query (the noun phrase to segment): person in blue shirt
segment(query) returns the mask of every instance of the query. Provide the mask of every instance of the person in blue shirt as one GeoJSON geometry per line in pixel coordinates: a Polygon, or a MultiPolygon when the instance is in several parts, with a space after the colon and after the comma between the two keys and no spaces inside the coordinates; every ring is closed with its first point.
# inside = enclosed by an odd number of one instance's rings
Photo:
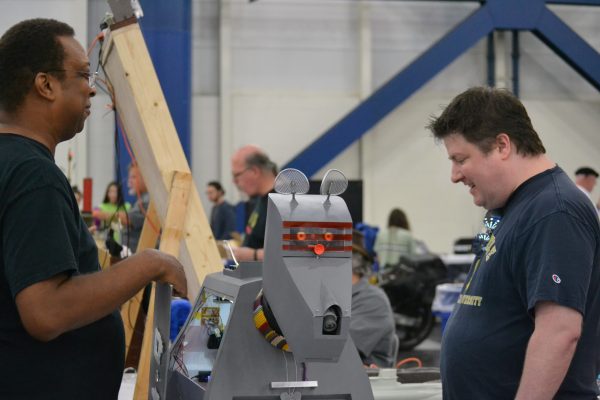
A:
{"type": "Polygon", "coordinates": [[[600,226],[594,205],[575,185],[566,173],[550,159],[521,102],[507,90],[477,87],[458,95],[429,126],[435,137],[445,145],[451,164],[451,182],[464,184],[475,204],[490,211],[496,222],[490,226],[490,233],[472,265],[461,294],[444,332],[441,351],[441,368],[444,399],[596,399],[598,389],[596,382],[599,341],[600,293],[600,226]]]}
{"type": "Polygon", "coordinates": [[[214,204],[210,215],[210,224],[215,240],[228,240],[232,238],[232,232],[235,232],[236,228],[236,219],[235,210],[233,206],[225,200],[225,192],[221,184],[216,181],[212,181],[207,184],[206,193],[208,200],[214,204]]]}

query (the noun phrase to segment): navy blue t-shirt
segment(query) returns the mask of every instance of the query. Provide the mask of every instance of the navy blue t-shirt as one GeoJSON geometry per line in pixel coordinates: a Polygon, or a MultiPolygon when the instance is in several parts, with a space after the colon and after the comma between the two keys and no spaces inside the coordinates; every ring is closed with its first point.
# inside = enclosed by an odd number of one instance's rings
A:
{"type": "Polygon", "coordinates": [[[62,273],[76,275],[99,271],[97,248],[79,213],[76,201],[68,181],[56,165],[50,151],[38,142],[16,135],[0,134],[0,234],[0,355],[0,399],[117,399],[124,363],[124,337],[122,321],[117,311],[89,325],[67,332],[48,342],[41,342],[31,337],[22,325],[15,302],[16,295],[27,287],[62,273]]]}
{"type": "Polygon", "coordinates": [[[530,178],[520,186],[511,196],[501,213],[502,217],[490,238],[484,252],[474,262],[458,302],[446,327],[442,342],[441,367],[444,399],[514,399],[520,381],[528,342],[534,330],[534,309],[537,302],[549,301],[577,310],[583,315],[583,331],[568,372],[555,398],[560,399],[596,399],[596,379],[599,341],[598,326],[600,315],[599,283],[600,279],[600,228],[597,213],[589,199],[576,187],[562,169],[556,167],[530,178]]]}

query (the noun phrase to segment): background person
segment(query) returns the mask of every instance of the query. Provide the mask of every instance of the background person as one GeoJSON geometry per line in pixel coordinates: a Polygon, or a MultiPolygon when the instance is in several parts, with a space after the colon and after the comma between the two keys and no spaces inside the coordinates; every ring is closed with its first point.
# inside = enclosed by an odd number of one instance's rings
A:
{"type": "Polygon", "coordinates": [[[220,183],[216,181],[212,181],[207,184],[206,193],[208,200],[213,203],[210,216],[210,224],[215,240],[227,240],[232,239],[232,232],[235,232],[236,228],[236,219],[235,210],[233,206],[224,199],[225,191],[220,183]]]}
{"type": "Polygon", "coordinates": [[[412,235],[407,217],[403,210],[396,208],[390,212],[388,219],[388,225],[387,230],[380,232],[377,236],[375,244],[375,250],[380,264],[384,269],[390,266],[397,265],[402,255],[410,256],[416,253],[416,242],[412,235]]]}
{"type": "Polygon", "coordinates": [[[101,221],[101,228],[104,229],[112,228],[114,232],[114,239],[118,242],[120,242],[120,220],[126,220],[126,214],[131,207],[130,202],[125,202],[120,185],[115,182],[110,182],[107,187],[103,198],[103,202],[99,205],[98,209],[93,210],[93,217],[101,221]]]}
{"type": "Polygon", "coordinates": [[[263,252],[268,198],[268,194],[273,191],[274,183],[277,172],[277,167],[259,147],[252,145],[247,145],[235,152],[231,161],[231,169],[234,183],[240,191],[255,199],[255,207],[249,217],[246,225],[242,247],[233,248],[237,261],[252,261],[263,260],[263,252]]]}
{"type": "MultiPolygon", "coordinates": [[[[593,202],[591,195],[597,182],[598,174],[595,170],[589,167],[581,167],[576,170],[575,175],[575,183],[578,188],[593,202]]],[[[595,206],[600,211],[600,207],[597,206],[600,202],[595,206]]]]}
{"type": "Polygon", "coordinates": [[[394,367],[397,348],[395,334],[395,324],[389,299],[382,289],[369,283],[368,278],[371,272],[372,260],[363,245],[363,237],[361,233],[355,230],[353,234],[352,267],[352,295],[351,308],[350,335],[359,353],[363,364],[368,365],[374,364],[379,367],[386,368],[394,367]]]}
{"type": "Polygon", "coordinates": [[[128,247],[134,253],[136,252],[150,201],[150,197],[144,180],[139,167],[134,161],[128,168],[128,182],[129,194],[136,197],[136,201],[129,211],[126,215],[122,214],[121,222],[126,226],[124,238],[122,244],[128,247]]]}

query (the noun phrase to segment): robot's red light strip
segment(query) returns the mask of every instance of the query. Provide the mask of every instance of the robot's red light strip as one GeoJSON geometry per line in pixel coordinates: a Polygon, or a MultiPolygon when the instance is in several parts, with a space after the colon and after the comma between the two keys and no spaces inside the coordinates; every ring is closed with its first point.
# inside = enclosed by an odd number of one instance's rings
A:
{"type": "MultiPolygon", "coordinates": [[[[283,245],[281,250],[288,251],[308,251],[312,252],[313,248],[306,246],[305,246],[304,246],[283,245]]],[[[351,252],[352,250],[352,246],[345,246],[343,247],[326,247],[326,251],[329,252],[351,252]]]]}
{"type": "Polygon", "coordinates": [[[352,252],[352,222],[307,221],[283,221],[282,246],[282,251],[294,251],[311,252],[319,256],[329,252],[352,252]]]}
{"type": "Polygon", "coordinates": [[[340,241],[344,240],[345,241],[352,241],[352,234],[333,234],[329,233],[323,234],[310,234],[303,233],[291,234],[283,234],[283,240],[287,241],[294,240],[301,240],[299,241],[308,240],[313,240],[340,241]]]}
{"type": "Polygon", "coordinates": [[[344,229],[352,229],[352,222],[323,222],[301,221],[283,221],[283,228],[297,228],[301,227],[306,228],[321,228],[344,229]]]}

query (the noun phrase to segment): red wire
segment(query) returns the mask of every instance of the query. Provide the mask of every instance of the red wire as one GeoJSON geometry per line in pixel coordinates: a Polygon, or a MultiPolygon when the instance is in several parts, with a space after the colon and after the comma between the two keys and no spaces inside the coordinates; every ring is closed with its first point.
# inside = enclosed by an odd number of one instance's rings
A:
{"type": "MultiPolygon", "coordinates": [[[[108,81],[105,81],[107,89],[110,94],[112,102],[112,107],[115,111],[117,123],[120,129],[121,135],[127,151],[133,163],[137,165],[136,159],[130,147],[126,132],[120,116],[116,111],[116,97],[112,88],[108,81]]],[[[142,213],[151,227],[156,234],[160,233],[160,229],[147,217],[147,212],[143,206],[141,199],[141,195],[140,191],[136,187],[136,194],[139,206],[142,213]]],[[[89,55],[95,46],[98,41],[104,39],[104,33],[100,32],[94,39],[88,49],[87,55],[89,55]]]]}
{"type": "Polygon", "coordinates": [[[104,39],[104,33],[102,32],[100,32],[94,39],[91,43],[87,51],[87,56],[89,57],[97,42],[104,39]]]}
{"type": "Polygon", "coordinates": [[[420,368],[423,366],[422,362],[419,358],[415,357],[408,357],[410,358],[406,358],[400,361],[396,364],[396,368],[400,368],[401,366],[410,362],[415,362],[417,363],[417,367],[420,368]]]}
{"type": "MultiPolygon", "coordinates": [[[[126,149],[134,164],[137,165],[137,161],[130,147],[120,115],[116,112],[117,122],[118,126],[119,126],[123,141],[126,149]]],[[[147,212],[143,206],[141,199],[141,194],[137,187],[136,189],[136,193],[141,212],[146,218],[146,220],[157,235],[160,231],[159,228],[154,225],[150,218],[147,218],[147,212]]],[[[116,110],[116,103],[115,108],[116,110]]]]}

